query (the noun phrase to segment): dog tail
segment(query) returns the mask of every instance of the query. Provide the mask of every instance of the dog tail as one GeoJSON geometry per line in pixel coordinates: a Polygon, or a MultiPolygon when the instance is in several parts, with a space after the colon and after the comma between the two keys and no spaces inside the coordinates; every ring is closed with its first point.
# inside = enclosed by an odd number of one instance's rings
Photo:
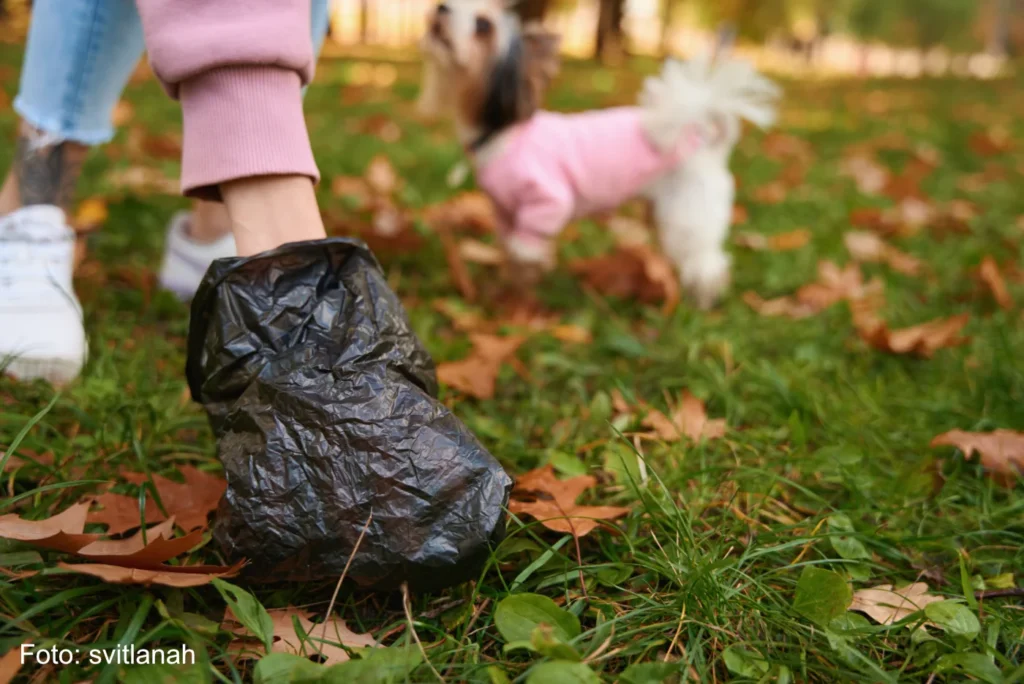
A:
{"type": "Polygon", "coordinates": [[[758,72],[747,62],[728,57],[716,59],[709,55],[703,55],[689,61],[669,60],[664,64],[661,75],[646,79],[639,103],[648,111],[648,129],[657,142],[670,147],[686,127],[694,125],[723,125],[738,133],[739,121],[744,119],[762,128],[770,127],[776,119],[776,102],[781,92],[777,86],[758,72]]]}

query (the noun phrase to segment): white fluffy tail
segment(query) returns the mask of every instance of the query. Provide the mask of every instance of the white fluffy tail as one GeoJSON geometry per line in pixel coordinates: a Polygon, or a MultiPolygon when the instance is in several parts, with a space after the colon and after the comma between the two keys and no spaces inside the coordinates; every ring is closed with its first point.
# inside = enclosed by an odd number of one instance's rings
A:
{"type": "Polygon", "coordinates": [[[667,60],[660,76],[647,78],[639,102],[648,112],[648,131],[658,145],[671,148],[685,127],[696,124],[705,126],[726,125],[728,138],[734,138],[739,126],[739,120],[744,119],[762,128],[772,125],[776,117],[776,103],[781,90],[746,62],[732,58],[714,59],[707,54],[688,61],[667,60]]]}

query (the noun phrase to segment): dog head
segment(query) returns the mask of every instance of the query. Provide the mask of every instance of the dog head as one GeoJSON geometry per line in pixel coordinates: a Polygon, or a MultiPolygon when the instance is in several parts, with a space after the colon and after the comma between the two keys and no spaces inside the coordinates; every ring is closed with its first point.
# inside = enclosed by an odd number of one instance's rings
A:
{"type": "Polygon", "coordinates": [[[522,27],[517,18],[507,7],[505,0],[446,0],[435,7],[428,17],[428,29],[421,46],[427,58],[424,88],[420,101],[421,109],[428,113],[451,111],[463,122],[485,131],[496,131],[529,118],[539,107],[543,94],[558,71],[559,38],[537,25],[522,27]]]}

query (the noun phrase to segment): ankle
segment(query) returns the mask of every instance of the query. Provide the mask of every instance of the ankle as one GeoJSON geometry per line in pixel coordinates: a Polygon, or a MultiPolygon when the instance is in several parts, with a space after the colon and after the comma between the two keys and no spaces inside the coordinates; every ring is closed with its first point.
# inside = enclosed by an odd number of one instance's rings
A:
{"type": "Polygon", "coordinates": [[[240,256],[247,256],[274,249],[286,243],[322,239],[327,237],[311,180],[305,176],[265,176],[242,179],[221,185],[221,192],[230,217],[232,230],[240,256]]]}

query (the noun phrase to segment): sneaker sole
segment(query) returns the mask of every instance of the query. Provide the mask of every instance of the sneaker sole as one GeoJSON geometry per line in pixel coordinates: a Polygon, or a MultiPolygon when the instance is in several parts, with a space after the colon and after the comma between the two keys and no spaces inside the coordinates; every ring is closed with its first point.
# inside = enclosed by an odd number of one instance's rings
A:
{"type": "Polygon", "coordinates": [[[3,369],[3,373],[22,381],[29,381],[42,378],[56,387],[67,385],[78,377],[83,367],[83,362],[65,359],[37,359],[15,358],[10,360],[3,369]]]}

